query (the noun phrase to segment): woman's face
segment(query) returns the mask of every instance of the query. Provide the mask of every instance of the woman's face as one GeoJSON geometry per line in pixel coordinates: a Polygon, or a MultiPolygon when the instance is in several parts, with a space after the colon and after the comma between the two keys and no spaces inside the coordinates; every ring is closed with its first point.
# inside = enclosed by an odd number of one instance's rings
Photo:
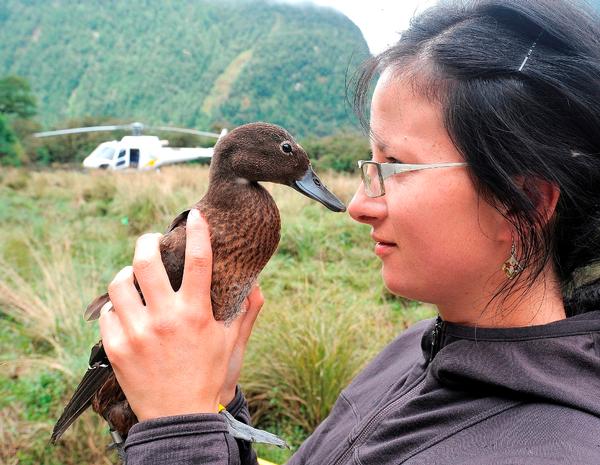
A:
{"type": "MultiPolygon", "coordinates": [[[[468,167],[451,167],[396,174],[385,181],[386,196],[375,198],[366,197],[362,183],[349,206],[349,213],[355,220],[371,226],[376,253],[382,261],[382,274],[386,286],[391,292],[410,298],[443,306],[475,305],[476,302],[487,301],[500,282],[506,279],[500,269],[510,253],[511,235],[506,222],[496,210],[478,196],[468,173],[468,167]]],[[[463,158],[453,145],[444,127],[442,114],[439,105],[414,92],[410,84],[395,77],[386,71],[379,80],[374,93],[371,109],[372,146],[373,160],[380,162],[422,163],[463,162],[463,158]]]]}

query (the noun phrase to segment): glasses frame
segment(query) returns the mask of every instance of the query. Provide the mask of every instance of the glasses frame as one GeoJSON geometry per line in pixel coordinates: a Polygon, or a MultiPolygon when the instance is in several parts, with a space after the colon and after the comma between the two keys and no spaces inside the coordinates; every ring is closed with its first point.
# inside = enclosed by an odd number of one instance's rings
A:
{"type": "Polygon", "coordinates": [[[371,198],[377,198],[385,195],[385,189],[384,180],[393,175],[408,172],[430,169],[467,166],[467,162],[454,162],[423,164],[409,164],[390,162],[392,163],[382,163],[369,160],[359,160],[358,164],[361,174],[361,178],[364,185],[367,196],[371,198]],[[367,175],[363,167],[368,167],[369,165],[376,166],[378,177],[381,190],[381,194],[377,195],[371,195],[367,187],[367,175]]]}

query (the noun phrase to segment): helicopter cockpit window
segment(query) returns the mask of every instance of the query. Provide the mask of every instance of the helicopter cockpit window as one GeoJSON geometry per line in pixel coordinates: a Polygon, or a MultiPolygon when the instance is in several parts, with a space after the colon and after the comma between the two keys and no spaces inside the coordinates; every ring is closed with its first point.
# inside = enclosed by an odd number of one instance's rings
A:
{"type": "Polygon", "coordinates": [[[101,149],[96,152],[95,156],[99,158],[108,160],[112,160],[113,157],[115,153],[115,149],[111,147],[102,147],[101,149]]]}
{"type": "Polygon", "coordinates": [[[122,158],[125,157],[126,151],[125,149],[121,149],[118,155],[118,158],[122,158]]]}

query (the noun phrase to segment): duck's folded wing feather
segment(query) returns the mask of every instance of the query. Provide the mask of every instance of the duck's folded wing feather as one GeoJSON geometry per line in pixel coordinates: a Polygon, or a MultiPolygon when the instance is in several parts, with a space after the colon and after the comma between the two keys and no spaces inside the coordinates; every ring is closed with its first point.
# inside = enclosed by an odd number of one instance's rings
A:
{"type": "Polygon", "coordinates": [[[167,234],[174,230],[174,229],[182,223],[186,222],[187,221],[187,217],[190,211],[189,209],[188,209],[179,214],[172,222],[168,229],[164,233],[167,234]]]}
{"type": "Polygon", "coordinates": [[[112,369],[102,346],[101,341],[92,348],[89,367],[63,412],[61,416],[54,427],[51,437],[51,442],[55,443],[72,423],[90,406],[92,399],[98,390],[106,381],[112,373],[112,369]]]}

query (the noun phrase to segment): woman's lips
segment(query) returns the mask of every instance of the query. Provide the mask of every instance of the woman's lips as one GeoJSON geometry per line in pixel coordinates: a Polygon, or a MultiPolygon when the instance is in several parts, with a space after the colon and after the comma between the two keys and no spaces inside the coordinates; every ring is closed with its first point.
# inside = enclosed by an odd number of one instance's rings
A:
{"type": "Polygon", "coordinates": [[[375,245],[375,249],[374,251],[377,256],[382,257],[392,253],[397,246],[393,243],[378,241],[375,245]]]}

